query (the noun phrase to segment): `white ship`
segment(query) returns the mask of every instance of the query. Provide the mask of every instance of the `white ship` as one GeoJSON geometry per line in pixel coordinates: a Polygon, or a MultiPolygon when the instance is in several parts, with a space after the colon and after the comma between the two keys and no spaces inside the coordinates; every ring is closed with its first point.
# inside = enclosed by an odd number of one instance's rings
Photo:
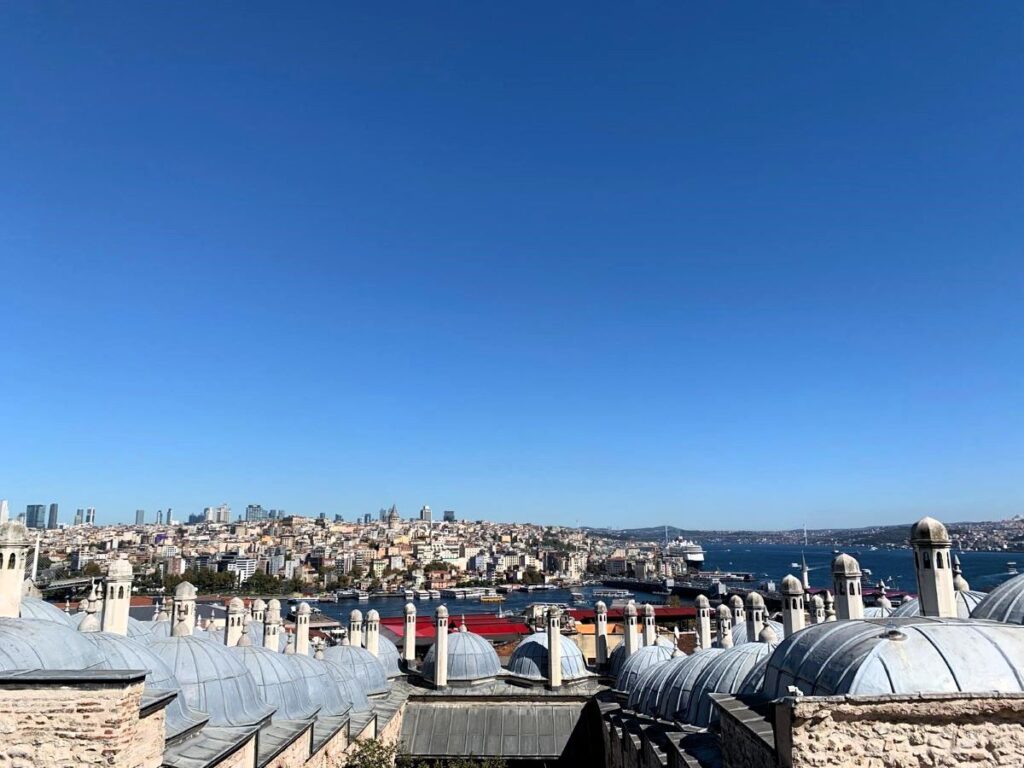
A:
{"type": "Polygon", "coordinates": [[[685,561],[687,573],[693,574],[700,571],[704,564],[705,554],[701,546],[697,543],[680,537],[666,543],[664,547],[664,558],[677,558],[685,561]]]}

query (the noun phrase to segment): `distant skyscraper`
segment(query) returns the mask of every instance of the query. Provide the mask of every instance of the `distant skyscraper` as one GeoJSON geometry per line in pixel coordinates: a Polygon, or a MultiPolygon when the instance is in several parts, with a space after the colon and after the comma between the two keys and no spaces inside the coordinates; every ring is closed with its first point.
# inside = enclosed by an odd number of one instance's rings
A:
{"type": "Polygon", "coordinates": [[[74,518],[74,525],[79,526],[84,523],[85,515],[85,510],[81,508],[76,510],[74,518]]]}
{"type": "Polygon", "coordinates": [[[45,527],[46,506],[42,504],[32,504],[26,506],[26,527],[36,529],[41,529],[45,527]]]}
{"type": "Polygon", "coordinates": [[[0,524],[8,522],[9,518],[9,509],[8,502],[5,498],[0,501],[0,524]]]}
{"type": "Polygon", "coordinates": [[[163,512],[162,510],[158,510],[157,517],[157,525],[162,525],[163,523],[163,512]]]}
{"type": "Polygon", "coordinates": [[[58,503],[51,503],[49,507],[49,514],[47,524],[47,529],[56,529],[58,524],[58,503]]]}
{"type": "Polygon", "coordinates": [[[372,515],[370,513],[366,513],[364,516],[364,524],[368,525],[371,524],[372,519],[372,515]]]}
{"type": "Polygon", "coordinates": [[[87,508],[85,512],[85,523],[88,525],[95,525],[96,516],[96,512],[95,508],[87,508]]]}
{"type": "Polygon", "coordinates": [[[269,513],[258,504],[251,504],[246,506],[245,520],[248,522],[260,521],[268,519],[269,513]]]}
{"type": "Polygon", "coordinates": [[[141,526],[145,524],[145,511],[142,509],[137,509],[135,513],[135,523],[137,526],[141,526]]]}
{"type": "Polygon", "coordinates": [[[456,515],[455,511],[451,510],[446,510],[443,514],[443,518],[444,522],[456,522],[456,515]]]}
{"type": "Polygon", "coordinates": [[[431,509],[428,505],[424,505],[420,511],[420,521],[431,522],[432,520],[432,513],[431,509]]]}

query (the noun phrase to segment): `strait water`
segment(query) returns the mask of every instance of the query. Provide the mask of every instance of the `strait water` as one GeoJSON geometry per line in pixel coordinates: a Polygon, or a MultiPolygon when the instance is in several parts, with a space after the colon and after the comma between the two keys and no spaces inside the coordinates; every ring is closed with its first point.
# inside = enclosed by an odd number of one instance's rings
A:
{"type": "MultiPolygon", "coordinates": [[[[802,552],[810,569],[811,586],[830,587],[829,565],[833,556],[831,548],[766,545],[708,545],[704,547],[706,555],[705,569],[752,573],[756,583],[771,580],[778,584],[788,572],[798,576],[802,552]]],[[[863,569],[870,570],[873,583],[883,578],[889,588],[916,591],[913,558],[909,549],[895,550],[850,549],[863,569]]],[[[988,590],[1005,579],[1008,562],[1017,562],[1024,573],[1024,552],[958,552],[965,578],[969,581],[972,589],[988,590]]],[[[347,622],[350,611],[357,607],[364,613],[375,608],[382,617],[401,616],[404,611],[405,600],[401,598],[385,598],[366,601],[344,600],[338,603],[321,603],[317,606],[326,615],[347,622]]],[[[458,599],[444,598],[440,600],[414,600],[419,615],[432,615],[438,604],[445,603],[454,617],[464,614],[498,614],[499,604],[482,602],[477,599],[458,599]]],[[[502,613],[518,616],[530,603],[542,602],[571,603],[571,596],[568,590],[558,589],[532,592],[512,592],[500,606],[502,613]]],[[[667,598],[634,590],[636,602],[662,603],[667,598]]],[[[582,587],[588,607],[597,601],[592,592],[601,587],[582,587]]]]}

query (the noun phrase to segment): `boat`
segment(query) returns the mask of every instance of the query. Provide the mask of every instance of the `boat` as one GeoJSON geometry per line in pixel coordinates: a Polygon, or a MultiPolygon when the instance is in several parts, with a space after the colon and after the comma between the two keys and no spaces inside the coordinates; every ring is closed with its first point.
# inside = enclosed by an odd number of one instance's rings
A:
{"type": "Polygon", "coordinates": [[[429,590],[429,595],[430,599],[440,599],[441,595],[440,591],[435,589],[429,590]]]}
{"type": "Polygon", "coordinates": [[[696,542],[679,537],[669,542],[666,535],[666,540],[663,551],[663,558],[667,560],[674,560],[681,561],[685,566],[685,573],[694,574],[702,570],[705,560],[705,553],[702,547],[696,542]]]}
{"type": "Polygon", "coordinates": [[[369,601],[369,593],[364,590],[356,590],[356,596],[358,601],[369,601]]]}
{"type": "Polygon", "coordinates": [[[415,591],[415,596],[417,600],[423,600],[430,599],[431,596],[429,590],[419,589],[415,591]]]}
{"type": "Polygon", "coordinates": [[[504,602],[506,598],[502,596],[496,594],[492,595],[486,594],[480,597],[480,602],[491,603],[499,603],[504,602]]]}
{"type": "Polygon", "coordinates": [[[593,592],[594,597],[600,598],[623,599],[627,599],[633,597],[633,593],[625,589],[598,589],[593,592]]]}
{"type": "Polygon", "coordinates": [[[411,600],[415,598],[415,590],[411,589],[404,589],[404,599],[411,600]]]}

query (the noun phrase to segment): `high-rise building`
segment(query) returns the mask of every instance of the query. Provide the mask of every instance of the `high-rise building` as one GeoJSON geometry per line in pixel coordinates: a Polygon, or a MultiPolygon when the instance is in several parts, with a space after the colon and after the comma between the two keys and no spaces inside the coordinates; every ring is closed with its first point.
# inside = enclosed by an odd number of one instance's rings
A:
{"type": "Polygon", "coordinates": [[[432,520],[432,513],[431,509],[428,505],[424,505],[420,511],[420,521],[431,522],[432,520]]]}
{"type": "Polygon", "coordinates": [[[47,524],[47,529],[56,529],[58,524],[58,503],[51,503],[49,507],[49,514],[47,524]]]}
{"type": "Polygon", "coordinates": [[[135,513],[135,523],[137,526],[141,526],[145,524],[145,511],[142,509],[137,509],[135,513]]]}
{"type": "Polygon", "coordinates": [[[40,529],[45,527],[46,506],[43,504],[31,504],[26,507],[25,519],[27,528],[40,529]]]}
{"type": "Polygon", "coordinates": [[[80,526],[84,523],[85,515],[85,510],[79,507],[76,511],[74,518],[74,526],[80,526]]]}
{"type": "Polygon", "coordinates": [[[364,524],[366,525],[370,525],[372,521],[372,516],[369,512],[364,515],[364,524]]]}
{"type": "Polygon", "coordinates": [[[455,511],[451,510],[446,510],[443,514],[443,518],[444,522],[456,522],[456,515],[455,511]]]}
{"type": "Polygon", "coordinates": [[[0,524],[8,522],[9,518],[9,509],[8,502],[5,498],[0,501],[0,524]]]}
{"type": "Polygon", "coordinates": [[[95,525],[96,516],[96,512],[95,508],[87,508],[85,512],[85,524],[90,525],[95,525]]]}
{"type": "Polygon", "coordinates": [[[163,512],[162,510],[158,510],[157,517],[157,525],[162,525],[163,523],[163,512]]]}
{"type": "Polygon", "coordinates": [[[270,514],[258,504],[249,504],[246,508],[245,519],[248,522],[267,520],[270,514]]]}

